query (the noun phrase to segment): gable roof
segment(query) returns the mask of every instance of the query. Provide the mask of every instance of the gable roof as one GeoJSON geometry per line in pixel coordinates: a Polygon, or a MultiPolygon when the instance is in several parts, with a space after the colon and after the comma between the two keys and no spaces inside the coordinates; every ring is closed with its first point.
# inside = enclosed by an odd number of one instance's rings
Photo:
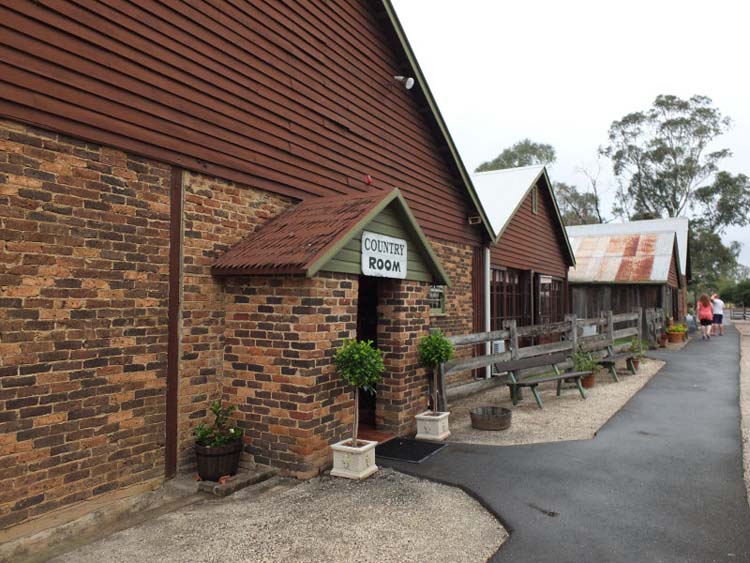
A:
{"type": "Polygon", "coordinates": [[[689,220],[686,216],[673,218],[633,221],[622,223],[613,223],[573,226],[567,228],[568,236],[572,238],[580,236],[622,235],[627,234],[671,232],[675,233],[679,252],[679,259],[680,273],[690,279],[690,263],[688,238],[689,220]]]}
{"type": "Polygon", "coordinates": [[[467,193],[472,201],[481,218],[483,224],[490,240],[494,240],[498,237],[493,230],[491,223],[476,191],[471,178],[466,169],[430,89],[394,8],[390,0],[382,0],[383,6],[395,33],[404,51],[404,54],[410,65],[420,89],[441,133],[444,138],[452,159],[457,167],[467,193]]]}
{"type": "Polygon", "coordinates": [[[549,177],[545,166],[541,165],[528,166],[490,171],[472,174],[472,178],[482,206],[488,215],[492,229],[496,233],[494,241],[498,242],[510,223],[512,218],[520,208],[533,187],[541,182],[546,188],[550,196],[555,211],[555,215],[571,264],[575,264],[575,255],[571,247],[549,177]]]}
{"type": "Polygon", "coordinates": [[[662,284],[668,281],[671,264],[676,260],[679,270],[679,252],[675,233],[670,231],[662,232],[634,234],[592,235],[571,236],[570,240],[577,259],[577,265],[569,271],[569,283],[644,284],[662,284]]]}
{"type": "Polygon", "coordinates": [[[420,247],[419,251],[439,284],[450,285],[450,280],[399,190],[395,189],[389,192],[380,192],[364,195],[313,198],[304,201],[287,210],[245,238],[217,259],[212,266],[212,272],[217,275],[263,275],[302,274],[311,277],[323,268],[346,244],[372,221],[379,213],[392,204],[398,207],[406,228],[420,247]]]}

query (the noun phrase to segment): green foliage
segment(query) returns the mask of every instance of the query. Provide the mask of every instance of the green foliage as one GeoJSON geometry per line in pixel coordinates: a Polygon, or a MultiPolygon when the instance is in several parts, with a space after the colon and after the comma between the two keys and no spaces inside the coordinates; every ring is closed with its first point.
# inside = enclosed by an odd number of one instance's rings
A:
{"type": "Polygon", "coordinates": [[[596,193],[592,192],[582,192],[575,186],[560,182],[555,182],[553,187],[564,225],[568,226],[601,223],[602,219],[599,213],[599,199],[596,193]]]}
{"type": "Polygon", "coordinates": [[[686,333],[687,331],[687,326],[683,324],[672,324],[666,328],[666,332],[671,333],[686,333]]]}
{"type": "Polygon", "coordinates": [[[697,204],[696,193],[703,183],[718,171],[718,162],[732,154],[727,148],[709,152],[707,147],[717,137],[727,131],[732,122],[712,105],[711,98],[697,95],[685,100],[673,95],[659,95],[648,110],[631,113],[612,123],[609,130],[609,144],[601,149],[602,154],[612,159],[614,172],[620,183],[617,195],[616,214],[630,218],[636,214],[657,217],[665,216],[676,217],[697,204]]]}
{"type": "Polygon", "coordinates": [[[719,280],[733,277],[734,272],[739,268],[738,257],[741,249],[739,243],[733,242],[726,246],[718,233],[709,229],[699,221],[691,223],[689,233],[692,264],[693,282],[699,294],[703,292],[711,293],[710,289],[718,285],[719,280]]]}
{"type": "Polygon", "coordinates": [[[335,365],[343,380],[357,388],[361,388],[370,393],[374,393],[376,384],[382,381],[382,374],[385,368],[382,356],[382,352],[374,347],[372,341],[346,340],[336,353],[334,360],[335,365]]]}
{"type": "Polygon", "coordinates": [[[423,338],[418,347],[418,351],[419,361],[422,366],[428,368],[435,368],[441,363],[448,361],[453,357],[454,349],[452,344],[439,329],[427,336],[423,338]]]}
{"type": "Polygon", "coordinates": [[[582,350],[578,350],[573,354],[574,371],[579,372],[585,372],[589,371],[594,372],[598,365],[595,360],[590,354],[585,352],[582,350]]]}
{"type": "Polygon", "coordinates": [[[642,358],[646,352],[644,351],[648,349],[648,342],[641,340],[636,337],[632,338],[630,352],[639,358],[642,358]]]}
{"type": "Polygon", "coordinates": [[[739,307],[746,307],[750,306],[750,279],[745,279],[736,283],[727,284],[721,288],[720,293],[722,300],[728,303],[730,302],[739,307]]]}
{"type": "Polygon", "coordinates": [[[214,401],[211,405],[210,409],[214,416],[214,422],[212,426],[201,424],[197,426],[194,432],[196,437],[196,441],[199,445],[208,447],[223,446],[241,439],[243,432],[241,429],[229,424],[229,418],[231,414],[237,407],[232,405],[223,409],[220,401],[214,401]]]}
{"type": "Polygon", "coordinates": [[[481,164],[476,168],[475,172],[481,172],[526,166],[535,165],[548,165],[554,163],[556,159],[555,149],[551,145],[542,143],[536,143],[528,139],[523,139],[512,146],[503,150],[497,157],[490,161],[485,162],[481,164]]]}

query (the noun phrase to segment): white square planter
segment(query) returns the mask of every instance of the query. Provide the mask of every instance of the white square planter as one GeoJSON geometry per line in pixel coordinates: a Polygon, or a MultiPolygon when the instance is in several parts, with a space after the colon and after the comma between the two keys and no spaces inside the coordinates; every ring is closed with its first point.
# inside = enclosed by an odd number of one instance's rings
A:
{"type": "Polygon", "coordinates": [[[417,426],[417,432],[416,439],[432,441],[442,441],[446,439],[450,436],[449,425],[449,420],[450,412],[441,412],[434,414],[430,410],[416,416],[417,426]]]}
{"type": "Polygon", "coordinates": [[[349,446],[350,440],[348,439],[332,445],[334,464],[330,475],[334,476],[360,480],[367,478],[379,469],[375,463],[375,446],[379,443],[376,441],[370,441],[358,440],[358,443],[363,444],[357,447],[349,446]]]}

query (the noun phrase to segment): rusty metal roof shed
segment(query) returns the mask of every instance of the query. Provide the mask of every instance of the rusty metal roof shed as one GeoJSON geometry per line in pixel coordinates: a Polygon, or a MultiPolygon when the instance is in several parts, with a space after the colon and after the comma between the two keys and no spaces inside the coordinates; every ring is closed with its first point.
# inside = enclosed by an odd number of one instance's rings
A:
{"type": "Polygon", "coordinates": [[[675,232],[658,232],[654,233],[607,235],[570,236],[570,241],[576,256],[576,266],[569,271],[569,283],[641,284],[662,284],[668,281],[670,267],[675,255],[678,251],[675,232]]]}
{"type": "Polygon", "coordinates": [[[450,285],[449,278],[398,189],[387,192],[378,192],[365,195],[313,198],[299,203],[249,235],[217,259],[212,266],[212,272],[216,275],[267,275],[300,274],[311,277],[319,271],[356,235],[374,218],[389,205],[396,205],[407,230],[419,244],[419,252],[432,272],[435,284],[450,285]]]}

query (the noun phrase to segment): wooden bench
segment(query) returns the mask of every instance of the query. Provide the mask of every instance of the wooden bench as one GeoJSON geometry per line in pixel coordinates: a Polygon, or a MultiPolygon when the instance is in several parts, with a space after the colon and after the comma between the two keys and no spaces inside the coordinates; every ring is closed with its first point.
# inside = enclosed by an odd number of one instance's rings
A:
{"type": "Polygon", "coordinates": [[[618,361],[625,360],[628,368],[631,373],[635,375],[637,371],[633,360],[638,356],[632,352],[615,353],[611,345],[606,347],[607,355],[601,358],[594,360],[600,365],[608,369],[615,382],[619,381],[616,368],[616,364],[618,361]]]}
{"type": "Polygon", "coordinates": [[[512,401],[515,406],[520,398],[520,389],[524,387],[530,388],[539,408],[544,408],[536,387],[542,383],[557,382],[557,388],[556,393],[559,398],[561,394],[563,380],[574,379],[581,396],[585,399],[586,395],[581,383],[581,378],[592,373],[587,371],[581,372],[560,372],[558,365],[569,360],[568,353],[556,353],[503,362],[495,364],[498,371],[508,371],[510,381],[507,384],[510,390],[512,401]],[[538,376],[532,376],[525,378],[519,378],[517,373],[522,370],[542,367],[549,366],[554,370],[554,375],[547,374],[538,376]]]}

